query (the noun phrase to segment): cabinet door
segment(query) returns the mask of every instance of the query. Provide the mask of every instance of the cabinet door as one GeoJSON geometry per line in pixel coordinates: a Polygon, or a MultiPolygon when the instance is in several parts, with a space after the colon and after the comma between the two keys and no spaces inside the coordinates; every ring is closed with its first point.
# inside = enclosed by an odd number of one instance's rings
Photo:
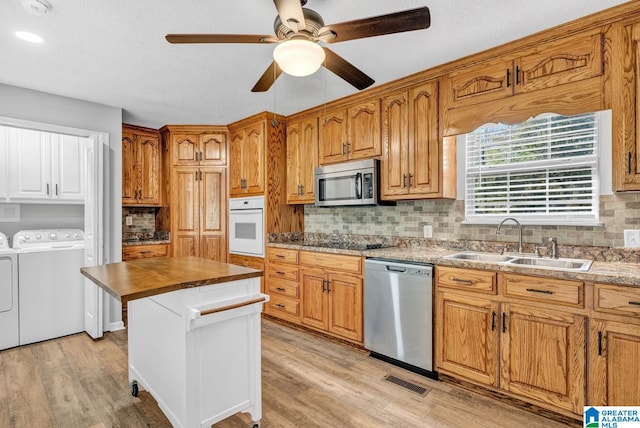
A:
{"type": "Polygon", "coordinates": [[[603,71],[603,35],[598,32],[594,34],[576,36],[549,43],[542,44],[534,49],[526,52],[516,60],[515,65],[516,80],[515,93],[523,93],[553,87],[602,75],[603,71]]]}
{"type": "Polygon", "coordinates": [[[369,158],[381,155],[380,120],[380,99],[370,101],[359,104],[348,109],[348,157],[351,159],[358,159],[369,158]]]}
{"type": "Polygon", "coordinates": [[[640,371],[640,325],[590,319],[589,372],[589,405],[600,406],[637,406],[640,401],[640,383],[637,378],[640,371]]]}
{"type": "Polygon", "coordinates": [[[229,177],[230,183],[229,187],[231,196],[243,195],[245,192],[243,184],[243,150],[245,138],[245,135],[243,131],[239,131],[239,132],[232,134],[230,138],[229,149],[229,177]]]}
{"type": "Polygon", "coordinates": [[[51,134],[44,132],[24,129],[12,128],[9,132],[9,187],[10,198],[21,199],[49,199],[51,195],[51,134]]]}
{"type": "Polygon", "coordinates": [[[343,336],[356,341],[362,341],[362,326],[363,322],[362,313],[362,279],[338,274],[328,274],[328,293],[330,300],[329,332],[343,336]]]}
{"type": "Polygon", "coordinates": [[[328,330],[329,325],[328,294],[326,291],[326,275],[322,272],[310,270],[302,270],[301,292],[302,310],[302,323],[319,329],[328,330]]]}
{"type": "Polygon", "coordinates": [[[585,400],[585,374],[586,322],[584,316],[558,311],[545,310],[531,306],[511,304],[503,304],[501,344],[501,370],[500,383],[502,388],[525,397],[539,400],[578,414],[582,413],[585,400]]]}
{"type": "Polygon", "coordinates": [[[242,149],[242,165],[244,173],[243,177],[245,180],[245,191],[249,194],[260,194],[265,192],[265,185],[264,181],[265,177],[265,153],[266,135],[265,122],[262,121],[246,128],[245,133],[245,140],[242,149]]]}
{"type": "Polygon", "coordinates": [[[456,108],[468,105],[495,100],[507,97],[513,95],[514,78],[512,70],[512,59],[508,58],[499,58],[491,61],[485,62],[477,66],[469,67],[449,75],[449,108],[456,108]]]}
{"type": "Polygon", "coordinates": [[[321,165],[338,162],[346,160],[347,126],[347,110],[338,110],[327,114],[324,119],[321,118],[319,145],[319,161],[321,165]]]}
{"type": "Polygon", "coordinates": [[[430,82],[411,89],[409,93],[410,108],[409,125],[409,148],[408,155],[409,193],[414,194],[427,194],[439,192],[440,188],[439,182],[441,157],[438,121],[438,82],[430,82]]]}
{"type": "Polygon", "coordinates": [[[9,194],[8,191],[8,166],[9,162],[8,158],[9,154],[8,152],[9,142],[9,127],[0,126],[0,201],[3,201],[7,199],[9,194]]]}
{"type": "Polygon", "coordinates": [[[200,257],[206,258],[218,261],[225,262],[227,258],[226,237],[226,218],[227,214],[226,179],[226,173],[225,168],[219,167],[207,167],[199,169],[200,195],[200,225],[199,225],[201,244],[201,248],[200,257]]]}
{"type": "Polygon", "coordinates": [[[195,165],[198,163],[200,148],[200,142],[198,134],[178,134],[172,135],[171,142],[172,140],[173,164],[176,165],[195,165]]]}
{"type": "Polygon", "coordinates": [[[300,148],[302,141],[301,128],[302,124],[299,122],[295,123],[287,124],[286,154],[287,160],[287,173],[286,180],[287,204],[298,204],[301,197],[300,180],[300,167],[299,162],[300,152],[300,148]]]}
{"type": "Polygon", "coordinates": [[[200,159],[200,165],[213,166],[222,166],[226,165],[226,134],[222,133],[208,133],[199,135],[200,159]]]}
{"type": "Polygon", "coordinates": [[[123,130],[122,137],[122,204],[124,205],[137,204],[137,191],[136,182],[138,175],[136,172],[136,148],[135,135],[131,132],[123,130]]]}
{"type": "Polygon", "coordinates": [[[474,297],[448,292],[436,292],[436,321],[441,324],[435,328],[436,338],[436,359],[438,369],[463,377],[475,382],[496,387],[498,386],[498,353],[499,321],[499,303],[493,300],[474,296],[474,297]]]}
{"type": "Polygon", "coordinates": [[[160,201],[160,171],[161,165],[160,154],[161,154],[159,137],[143,135],[139,135],[137,145],[137,159],[138,165],[136,169],[139,175],[138,200],[138,204],[149,205],[159,205],[160,201]]]}
{"type": "Polygon", "coordinates": [[[57,200],[74,201],[84,201],[84,194],[85,166],[84,155],[85,139],[81,137],[59,134],[61,135],[52,135],[52,178],[53,186],[52,193],[57,200]]]}
{"type": "Polygon", "coordinates": [[[315,183],[314,170],[318,163],[318,118],[316,117],[303,121],[301,125],[301,134],[302,136],[298,152],[298,165],[299,169],[298,174],[301,187],[301,195],[300,202],[311,203],[315,203],[315,183]]]}
{"type": "Polygon", "coordinates": [[[200,211],[199,194],[198,167],[174,167],[173,184],[174,184],[172,202],[171,208],[172,212],[172,234],[173,256],[199,256],[199,215],[200,211]]]}
{"type": "Polygon", "coordinates": [[[408,93],[404,91],[399,93],[385,97],[382,101],[382,136],[383,148],[381,166],[381,195],[388,197],[406,194],[408,190],[409,132],[409,106],[408,93]]]}

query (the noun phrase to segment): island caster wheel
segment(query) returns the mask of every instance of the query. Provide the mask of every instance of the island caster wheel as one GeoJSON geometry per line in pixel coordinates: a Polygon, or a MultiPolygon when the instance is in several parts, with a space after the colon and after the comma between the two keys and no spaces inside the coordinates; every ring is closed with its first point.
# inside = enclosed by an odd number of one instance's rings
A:
{"type": "Polygon", "coordinates": [[[138,397],[139,393],[139,390],[138,385],[136,381],[132,381],[134,382],[131,382],[131,395],[134,397],[138,397]]]}
{"type": "Polygon", "coordinates": [[[253,423],[252,428],[260,428],[260,423],[253,423]]]}

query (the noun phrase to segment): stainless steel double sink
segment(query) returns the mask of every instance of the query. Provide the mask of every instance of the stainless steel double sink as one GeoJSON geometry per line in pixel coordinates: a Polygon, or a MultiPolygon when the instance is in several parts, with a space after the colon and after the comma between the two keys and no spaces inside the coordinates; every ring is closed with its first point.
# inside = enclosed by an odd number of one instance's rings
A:
{"type": "Polygon", "coordinates": [[[519,254],[511,255],[506,255],[469,251],[467,251],[446,256],[445,258],[459,260],[465,260],[495,264],[512,265],[533,268],[539,268],[555,270],[582,271],[588,271],[592,265],[592,260],[563,258],[553,259],[519,254]]]}

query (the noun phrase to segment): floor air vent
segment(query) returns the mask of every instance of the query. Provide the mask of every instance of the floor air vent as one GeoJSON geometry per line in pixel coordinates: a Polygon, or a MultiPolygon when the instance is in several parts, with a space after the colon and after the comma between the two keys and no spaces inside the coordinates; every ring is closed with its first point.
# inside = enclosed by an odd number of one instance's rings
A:
{"type": "Polygon", "coordinates": [[[420,395],[426,395],[427,389],[423,387],[391,375],[386,375],[383,379],[389,382],[404,388],[410,391],[420,395]]]}

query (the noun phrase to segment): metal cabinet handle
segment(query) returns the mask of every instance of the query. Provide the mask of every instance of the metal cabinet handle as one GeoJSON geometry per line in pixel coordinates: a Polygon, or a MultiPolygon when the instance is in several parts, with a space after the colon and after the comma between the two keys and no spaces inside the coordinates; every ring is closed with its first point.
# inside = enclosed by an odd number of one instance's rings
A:
{"type": "Polygon", "coordinates": [[[55,194],[57,197],[59,193],[58,190],[58,184],[55,184],[55,194]]]}
{"type": "Polygon", "coordinates": [[[464,279],[455,277],[451,279],[455,282],[457,282],[469,284],[473,284],[475,282],[472,280],[464,279]]]}
{"type": "Polygon", "coordinates": [[[276,254],[275,257],[280,259],[284,259],[285,257],[285,255],[281,254],[276,254]]]}
{"type": "Polygon", "coordinates": [[[300,184],[302,185],[298,185],[300,186],[300,196],[303,196],[304,194],[304,185],[300,184]]]}
{"type": "Polygon", "coordinates": [[[516,85],[520,84],[520,71],[521,71],[519,66],[516,66],[515,77],[515,83],[516,85]]]}
{"type": "Polygon", "coordinates": [[[281,271],[276,271],[276,274],[281,275],[285,275],[285,272],[281,271]]]}
{"type": "Polygon", "coordinates": [[[346,143],[343,143],[342,146],[342,154],[344,157],[345,153],[346,143]]]}
{"type": "Polygon", "coordinates": [[[539,289],[527,288],[526,291],[531,292],[545,294],[551,295],[555,293],[554,292],[549,290],[541,290],[539,289]]]}
{"type": "Polygon", "coordinates": [[[503,312],[502,315],[502,332],[505,333],[506,333],[506,328],[507,330],[506,323],[506,313],[503,312]]]}
{"type": "Polygon", "coordinates": [[[49,195],[50,191],[50,187],[48,182],[46,185],[46,195],[49,195]]]}
{"type": "Polygon", "coordinates": [[[282,287],[276,287],[276,290],[279,291],[285,291],[286,289],[282,287]]]}
{"type": "Polygon", "coordinates": [[[276,307],[281,308],[285,308],[285,305],[283,304],[277,303],[279,304],[275,304],[276,307]]]}
{"type": "Polygon", "coordinates": [[[327,282],[327,293],[330,293],[331,291],[330,285],[331,281],[329,280],[325,281],[327,282]]]}
{"type": "Polygon", "coordinates": [[[631,173],[631,169],[632,155],[631,151],[629,151],[627,157],[627,174],[630,175],[631,173]]]}
{"type": "Polygon", "coordinates": [[[203,159],[203,153],[201,150],[199,153],[199,160],[202,161],[203,159]]]}
{"type": "Polygon", "coordinates": [[[497,315],[495,311],[492,311],[492,318],[491,327],[491,331],[495,331],[496,325],[496,315],[497,315]]]}
{"type": "Polygon", "coordinates": [[[603,337],[602,331],[598,331],[598,355],[601,356],[602,356],[603,352],[603,345],[602,341],[603,337]]]}
{"type": "Polygon", "coordinates": [[[507,69],[506,72],[506,87],[509,87],[510,85],[510,73],[511,73],[510,69],[507,69]]]}
{"type": "Polygon", "coordinates": [[[153,252],[148,250],[146,251],[140,251],[140,254],[149,254],[153,252]]]}
{"type": "Polygon", "coordinates": [[[640,302],[636,301],[629,301],[628,303],[629,305],[640,306],[640,302]]]}
{"type": "Polygon", "coordinates": [[[351,143],[349,142],[347,142],[347,154],[350,154],[351,152],[351,143]]]}
{"type": "Polygon", "coordinates": [[[407,177],[407,175],[405,174],[403,174],[403,183],[402,187],[405,188],[407,187],[406,181],[407,177]]]}
{"type": "Polygon", "coordinates": [[[412,183],[413,178],[413,174],[409,173],[408,175],[409,181],[409,187],[410,189],[413,185],[413,181],[412,183]]]}

